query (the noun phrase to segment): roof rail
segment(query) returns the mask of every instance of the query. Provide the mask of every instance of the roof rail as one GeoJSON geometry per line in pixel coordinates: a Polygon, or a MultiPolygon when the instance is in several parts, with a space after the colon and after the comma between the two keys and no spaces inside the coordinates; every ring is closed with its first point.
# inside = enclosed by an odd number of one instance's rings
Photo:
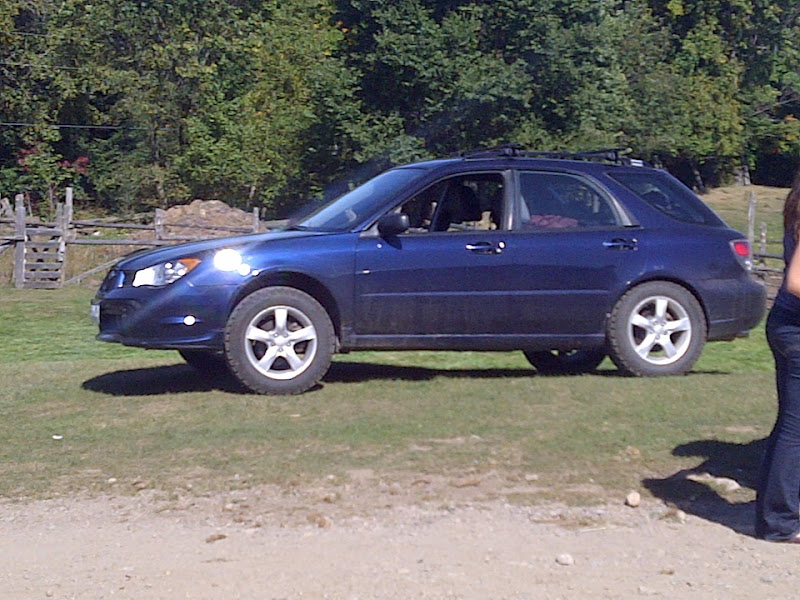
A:
{"type": "Polygon", "coordinates": [[[630,148],[621,147],[592,150],[579,152],[537,151],[529,151],[519,144],[506,144],[487,148],[479,148],[459,153],[459,158],[472,159],[501,157],[520,158],[543,158],[567,160],[579,160],[607,162],[623,165],[644,166],[645,162],[641,160],[630,158],[623,155],[632,152],[630,148]]]}

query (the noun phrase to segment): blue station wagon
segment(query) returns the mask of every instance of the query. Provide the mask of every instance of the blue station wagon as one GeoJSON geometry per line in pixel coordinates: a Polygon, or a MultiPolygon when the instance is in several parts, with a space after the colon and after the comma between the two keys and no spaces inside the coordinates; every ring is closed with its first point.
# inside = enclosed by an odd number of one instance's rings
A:
{"type": "Polygon", "coordinates": [[[138,253],[125,258],[109,271],[92,305],[101,340],[148,348],[177,350],[188,363],[209,374],[225,369],[251,391],[269,394],[300,394],[321,382],[335,353],[353,350],[521,350],[540,374],[575,373],[594,370],[607,355],[623,374],[641,376],[674,375],[689,372],[708,340],[732,340],[757,325],[765,312],[766,288],[751,275],[751,246],[676,178],[611,151],[568,155],[529,152],[510,146],[392,168],[279,231],[195,242],[138,253]]]}

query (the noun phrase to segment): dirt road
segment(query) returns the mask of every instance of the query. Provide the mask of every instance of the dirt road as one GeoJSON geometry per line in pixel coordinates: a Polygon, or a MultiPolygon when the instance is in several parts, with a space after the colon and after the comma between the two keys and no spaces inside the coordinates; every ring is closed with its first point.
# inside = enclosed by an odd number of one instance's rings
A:
{"type": "Polygon", "coordinates": [[[252,488],[217,496],[175,493],[169,495],[145,489],[134,495],[110,495],[93,498],[65,497],[32,503],[0,502],[0,596],[3,600],[62,599],[206,599],[210,600],[322,598],[339,599],[593,599],[662,598],[677,599],[798,598],[800,547],[762,542],[748,534],[752,505],[733,506],[715,522],[671,508],[648,495],[636,509],[619,502],[598,507],[524,506],[480,498],[478,483],[459,482],[452,497],[410,501],[403,491],[383,484],[370,487],[327,486],[312,490],[281,490],[268,487],[252,488]]]}

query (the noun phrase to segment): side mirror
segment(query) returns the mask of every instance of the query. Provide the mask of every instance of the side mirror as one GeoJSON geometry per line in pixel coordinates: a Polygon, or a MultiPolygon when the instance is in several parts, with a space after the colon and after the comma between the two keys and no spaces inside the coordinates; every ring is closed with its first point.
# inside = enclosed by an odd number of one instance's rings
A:
{"type": "Polygon", "coordinates": [[[377,225],[379,233],[384,237],[394,236],[404,232],[409,229],[410,223],[408,215],[404,213],[389,213],[380,218],[377,225]]]}

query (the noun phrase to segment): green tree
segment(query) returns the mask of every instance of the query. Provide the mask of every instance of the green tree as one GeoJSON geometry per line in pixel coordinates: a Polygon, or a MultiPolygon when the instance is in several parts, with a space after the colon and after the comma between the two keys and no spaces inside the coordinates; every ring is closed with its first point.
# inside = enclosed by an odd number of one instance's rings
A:
{"type": "MultiPolygon", "coordinates": [[[[721,160],[729,172],[733,164],[743,160],[745,166],[754,164],[758,155],[788,151],[796,153],[798,134],[796,118],[800,104],[798,45],[798,21],[800,6],[793,0],[702,0],[695,2],[680,0],[659,0],[648,3],[663,24],[672,34],[672,50],[668,59],[699,88],[699,99],[719,102],[719,106],[700,103],[697,108],[708,113],[720,113],[700,119],[692,131],[697,138],[705,135],[701,128],[712,128],[716,147],[707,154],[721,160]]],[[[694,159],[704,158],[700,148],[708,149],[700,143],[694,159]]]]}
{"type": "Polygon", "coordinates": [[[322,136],[309,134],[318,120],[317,111],[325,95],[317,81],[338,82],[335,73],[345,73],[335,52],[343,34],[330,21],[332,12],[325,0],[230,2],[226,0],[149,2],[99,0],[91,4],[74,0],[43,2],[36,9],[15,15],[16,37],[36,31],[35,44],[15,46],[31,63],[44,60],[40,78],[21,72],[11,87],[19,92],[20,100],[3,107],[3,115],[38,123],[73,123],[94,129],[61,130],[63,139],[55,144],[65,154],[88,153],[92,159],[90,191],[114,204],[119,196],[130,208],[142,203],[165,206],[198,195],[221,198],[233,203],[272,202],[298,178],[310,138],[322,144],[322,136]]]}

